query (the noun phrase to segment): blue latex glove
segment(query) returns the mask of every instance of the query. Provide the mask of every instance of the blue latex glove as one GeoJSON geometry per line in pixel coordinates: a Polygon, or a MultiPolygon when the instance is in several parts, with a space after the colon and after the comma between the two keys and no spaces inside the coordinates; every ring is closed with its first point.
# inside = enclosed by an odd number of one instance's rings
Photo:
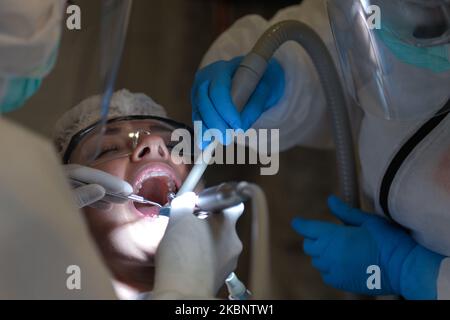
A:
{"type": "Polygon", "coordinates": [[[441,261],[444,257],[428,250],[418,244],[401,228],[380,217],[355,209],[350,208],[336,197],[332,196],[328,200],[329,207],[333,214],[347,225],[341,225],[325,222],[295,218],[292,223],[293,228],[300,234],[305,237],[303,247],[306,254],[312,257],[312,265],[319,270],[325,283],[339,289],[356,293],[372,295],[379,295],[394,294],[401,295],[407,299],[436,299],[437,293],[436,283],[441,261]],[[381,271],[381,288],[370,290],[367,285],[367,281],[371,274],[366,272],[369,265],[378,265],[381,271]]]}
{"type": "Polygon", "coordinates": [[[237,57],[229,61],[218,61],[207,66],[197,72],[191,93],[192,113],[192,117],[193,121],[202,121],[203,131],[210,129],[218,129],[222,134],[222,144],[228,144],[231,140],[231,135],[225,137],[226,129],[243,129],[244,131],[251,127],[261,114],[277,103],[283,94],[285,85],[284,72],[280,64],[274,59],[270,60],[269,64],[263,77],[241,113],[239,113],[231,98],[231,88],[232,78],[243,57],[237,57]]]}

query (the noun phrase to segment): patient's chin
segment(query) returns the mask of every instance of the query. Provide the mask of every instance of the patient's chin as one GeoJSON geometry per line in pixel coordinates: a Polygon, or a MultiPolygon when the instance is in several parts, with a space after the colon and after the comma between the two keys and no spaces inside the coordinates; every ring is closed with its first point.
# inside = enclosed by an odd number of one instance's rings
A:
{"type": "Polygon", "coordinates": [[[133,272],[154,266],[154,256],[161,240],[165,232],[169,219],[163,216],[157,217],[145,217],[136,215],[134,211],[130,210],[129,204],[115,205],[112,210],[105,212],[91,208],[87,208],[84,211],[89,228],[91,234],[103,256],[105,262],[112,271],[116,273],[126,273],[122,276],[127,276],[128,272],[133,272]]]}
{"type": "Polygon", "coordinates": [[[114,255],[121,257],[130,263],[134,264],[149,265],[153,266],[153,259],[157,249],[166,229],[168,222],[168,217],[144,217],[146,218],[135,219],[115,228],[108,236],[114,255]]]}

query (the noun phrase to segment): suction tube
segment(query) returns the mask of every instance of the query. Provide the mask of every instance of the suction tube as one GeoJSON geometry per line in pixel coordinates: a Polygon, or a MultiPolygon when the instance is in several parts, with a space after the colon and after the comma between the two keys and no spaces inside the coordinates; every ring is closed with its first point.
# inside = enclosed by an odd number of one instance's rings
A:
{"type": "Polygon", "coordinates": [[[357,180],[353,143],[347,111],[346,102],[338,73],[328,49],[316,32],[306,25],[298,21],[287,20],[278,23],[269,28],[259,39],[251,51],[242,61],[233,78],[232,87],[232,96],[236,106],[242,109],[258,84],[266,69],[268,62],[278,48],[287,41],[293,40],[302,46],[309,55],[318,73],[321,84],[324,90],[326,101],[331,114],[336,152],[338,172],[340,191],[345,201],[353,207],[359,207],[359,190],[357,180]]]}
{"type": "MultiPolygon", "coordinates": [[[[267,203],[265,195],[263,191],[258,185],[246,182],[233,183],[231,182],[212,187],[204,190],[198,194],[198,199],[197,206],[201,209],[207,211],[216,212],[239,204],[247,200],[251,200],[252,206],[252,222],[251,239],[250,262],[250,287],[253,294],[252,298],[257,299],[268,299],[273,297],[271,278],[270,251],[269,216],[267,203]]],[[[235,274],[229,276],[236,278],[235,274]]]]}
{"type": "Polygon", "coordinates": [[[252,200],[252,228],[251,233],[250,274],[250,286],[254,299],[273,299],[273,289],[271,280],[272,278],[270,258],[270,245],[269,222],[269,213],[265,195],[263,190],[257,184],[242,182],[237,185],[238,193],[252,200]]]}
{"type": "MultiPolygon", "coordinates": [[[[234,102],[240,111],[245,105],[260,81],[267,67],[268,62],[278,48],[287,41],[293,40],[302,46],[310,56],[319,76],[320,81],[324,91],[327,104],[330,109],[336,153],[340,191],[345,201],[353,207],[359,207],[359,191],[357,179],[353,145],[345,98],[338,73],[328,49],[316,32],[306,25],[298,21],[287,20],[278,23],[267,30],[259,39],[251,51],[242,61],[233,78],[231,94],[234,102]]],[[[178,195],[194,189],[204,172],[218,143],[214,141],[202,153],[179,191],[178,195]]]]}

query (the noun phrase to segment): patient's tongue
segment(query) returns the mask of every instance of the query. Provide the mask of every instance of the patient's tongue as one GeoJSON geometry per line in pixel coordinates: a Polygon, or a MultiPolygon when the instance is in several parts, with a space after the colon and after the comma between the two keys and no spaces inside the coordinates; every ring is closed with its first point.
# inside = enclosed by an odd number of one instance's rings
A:
{"type": "MultiPolygon", "coordinates": [[[[145,199],[153,201],[163,205],[167,202],[168,185],[167,187],[168,178],[163,176],[159,177],[155,177],[148,179],[143,183],[142,187],[138,193],[141,196],[145,199]]],[[[154,216],[158,215],[159,208],[155,206],[150,206],[146,204],[141,204],[136,202],[135,205],[136,209],[146,216],[154,216]]]]}

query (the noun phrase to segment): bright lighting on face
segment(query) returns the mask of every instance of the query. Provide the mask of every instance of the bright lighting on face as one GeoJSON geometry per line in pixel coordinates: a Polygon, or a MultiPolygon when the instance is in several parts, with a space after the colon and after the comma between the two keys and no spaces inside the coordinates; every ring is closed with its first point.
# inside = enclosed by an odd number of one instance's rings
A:
{"type": "Polygon", "coordinates": [[[161,216],[156,218],[143,218],[125,225],[116,229],[111,235],[111,240],[116,250],[135,260],[143,262],[147,262],[149,255],[155,254],[158,246],[165,232],[168,222],[168,218],[161,216]]]}

